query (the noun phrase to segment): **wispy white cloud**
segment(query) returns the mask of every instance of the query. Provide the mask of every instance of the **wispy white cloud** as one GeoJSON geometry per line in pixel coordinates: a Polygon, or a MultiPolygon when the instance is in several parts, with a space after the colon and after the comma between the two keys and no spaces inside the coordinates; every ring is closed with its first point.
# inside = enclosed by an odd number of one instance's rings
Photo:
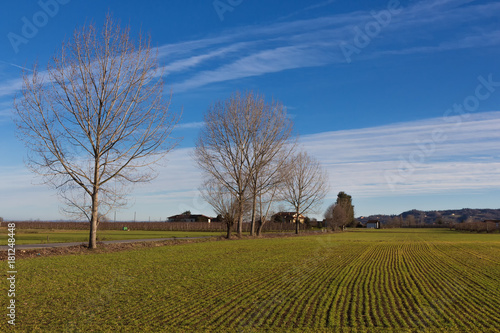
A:
{"type": "MultiPolygon", "coordinates": [[[[219,36],[183,43],[163,46],[161,54],[171,56],[176,60],[165,59],[168,72],[180,74],[172,84],[176,93],[212,84],[294,69],[338,63],[346,63],[346,59],[339,45],[343,43],[353,43],[356,33],[354,27],[364,28],[367,23],[376,21],[372,13],[387,9],[382,7],[367,11],[359,11],[334,15],[262,25],[248,26],[224,32],[219,36]],[[195,74],[188,71],[193,68],[199,69],[195,74]]],[[[472,1],[436,0],[428,0],[400,7],[402,12],[392,15],[389,25],[382,27],[382,33],[372,39],[368,48],[363,51],[356,60],[371,59],[384,56],[439,52],[499,45],[500,41],[498,30],[486,24],[500,14],[500,3],[494,2],[479,4],[472,1]]],[[[323,5],[327,5],[331,1],[326,1],[323,5]]]]}
{"type": "Polygon", "coordinates": [[[11,110],[7,109],[0,109],[0,123],[3,122],[9,121],[11,118],[12,114],[11,110]]]}
{"type": "MultiPolygon", "coordinates": [[[[180,92],[212,84],[295,69],[339,63],[346,63],[346,59],[340,47],[341,43],[353,43],[356,33],[354,27],[364,28],[367,23],[376,21],[371,13],[387,9],[382,6],[371,10],[357,11],[308,19],[289,20],[271,24],[246,26],[224,31],[218,35],[190,41],[160,46],[158,54],[166,74],[170,76],[169,85],[174,86],[174,92],[180,92]]],[[[392,16],[389,24],[383,27],[381,33],[371,40],[369,47],[363,48],[362,54],[356,55],[358,61],[381,57],[399,55],[407,55],[496,46],[500,44],[499,31],[494,22],[500,13],[500,2],[479,3],[468,0],[427,0],[400,6],[401,12],[392,16]]],[[[13,94],[21,88],[23,82],[19,79],[0,81],[0,97],[13,94]]],[[[325,1],[313,6],[326,6],[333,1],[325,1]]]]}
{"type": "Polygon", "coordinates": [[[226,47],[222,47],[209,52],[205,54],[197,55],[192,56],[188,58],[175,61],[167,65],[162,68],[166,73],[168,75],[177,72],[185,71],[192,68],[196,67],[204,62],[230,54],[242,49],[242,48],[251,44],[252,43],[235,43],[237,44],[230,45],[226,47]]]}
{"type": "Polygon", "coordinates": [[[324,7],[325,6],[329,5],[337,1],[338,0],[325,0],[327,1],[323,1],[317,4],[312,5],[305,8],[304,10],[310,10],[324,7]]]}
{"type": "Polygon", "coordinates": [[[11,119],[12,115],[12,103],[10,100],[6,100],[8,101],[0,102],[0,122],[8,121],[11,119]]]}
{"type": "Polygon", "coordinates": [[[30,71],[31,72],[32,70],[28,68],[12,63],[1,60],[0,61],[0,62],[13,67],[21,69],[26,71],[30,71]]]}
{"type": "MultiPolygon", "coordinates": [[[[331,196],[341,190],[360,198],[372,198],[443,193],[452,194],[460,190],[478,190],[497,189],[500,185],[500,112],[485,112],[471,115],[460,123],[447,122],[443,117],[367,128],[327,132],[304,136],[300,140],[301,147],[320,160],[329,173],[331,196]],[[397,182],[391,187],[387,178],[387,173],[397,176],[397,182]],[[442,135],[442,140],[433,143],[433,134],[437,129],[442,135]]],[[[135,205],[123,213],[133,216],[130,212],[136,211],[144,216],[168,216],[188,209],[197,212],[209,212],[210,208],[200,197],[198,190],[204,177],[193,161],[193,148],[181,148],[173,151],[167,155],[164,168],[158,169],[159,175],[153,182],[137,186],[130,196],[135,205]]],[[[32,196],[32,176],[23,167],[0,169],[0,200],[3,206],[3,214],[7,215],[27,211],[39,212],[56,208],[58,203],[50,190],[36,186],[32,196]]]]}
{"type": "Polygon", "coordinates": [[[370,128],[322,133],[303,137],[302,142],[304,148],[319,159],[329,171],[332,188],[347,190],[361,197],[385,196],[451,192],[455,190],[497,188],[500,184],[500,134],[498,130],[500,123],[500,112],[491,112],[471,115],[460,123],[447,121],[442,118],[437,118],[370,128]],[[437,142],[432,134],[438,131],[442,136],[437,142]]]}
{"type": "Polygon", "coordinates": [[[317,66],[325,63],[324,56],[323,57],[315,52],[310,52],[309,48],[305,47],[283,47],[270,50],[265,50],[249,56],[241,58],[230,64],[222,66],[214,70],[208,71],[204,71],[174,86],[174,91],[182,91],[212,83],[220,82],[270,73],[283,71],[289,69],[317,66]]]}
{"type": "Polygon", "coordinates": [[[375,58],[385,55],[406,55],[422,53],[432,53],[472,48],[477,47],[482,47],[495,46],[500,44],[500,30],[496,30],[488,32],[474,35],[472,34],[465,36],[458,40],[445,42],[432,46],[421,46],[408,48],[404,49],[390,50],[379,51],[373,53],[368,57],[375,58]]]}
{"type": "Polygon", "coordinates": [[[176,129],[198,129],[202,127],[204,123],[202,122],[191,122],[189,123],[181,123],[176,125],[175,128],[176,129]]]}
{"type": "Polygon", "coordinates": [[[15,94],[17,92],[21,90],[22,86],[22,79],[9,79],[11,80],[6,80],[1,82],[0,85],[0,97],[7,96],[11,96],[15,94]]]}

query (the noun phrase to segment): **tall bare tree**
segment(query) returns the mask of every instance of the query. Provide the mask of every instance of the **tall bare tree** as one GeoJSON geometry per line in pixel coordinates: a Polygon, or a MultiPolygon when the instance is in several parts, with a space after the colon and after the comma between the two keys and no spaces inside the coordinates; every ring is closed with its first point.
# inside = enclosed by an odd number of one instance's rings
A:
{"type": "Polygon", "coordinates": [[[339,228],[344,231],[344,228],[347,224],[347,217],[345,209],[337,203],[332,203],[327,209],[324,215],[328,227],[335,231],[339,228]]]}
{"type": "Polygon", "coordinates": [[[283,105],[279,102],[265,103],[264,98],[256,96],[255,100],[256,102],[252,111],[252,115],[257,125],[257,130],[252,134],[250,144],[250,153],[248,162],[252,171],[250,182],[250,195],[252,202],[252,211],[250,235],[254,235],[256,230],[256,219],[259,218],[262,227],[262,207],[257,208],[263,204],[262,195],[266,197],[266,201],[268,208],[274,200],[276,188],[281,185],[286,169],[286,162],[292,154],[296,145],[292,137],[293,123],[289,118],[283,105]]]}
{"type": "Polygon", "coordinates": [[[291,168],[287,178],[284,179],[284,183],[281,189],[281,198],[293,207],[295,213],[296,233],[299,234],[300,215],[308,212],[317,207],[325,197],[329,190],[327,173],[322,168],[319,162],[304,152],[299,152],[291,161],[291,168]]]}
{"type": "Polygon", "coordinates": [[[330,205],[329,205],[324,214],[324,219],[325,223],[324,227],[326,228],[330,228],[334,230],[336,229],[336,225],[334,225],[333,221],[334,211],[336,204],[334,203],[330,205]]]}
{"type": "Polygon", "coordinates": [[[251,96],[246,96],[236,93],[226,100],[217,102],[210,106],[204,118],[204,125],[200,132],[196,145],[194,155],[199,166],[209,178],[213,178],[218,182],[234,196],[237,202],[239,215],[237,219],[238,229],[238,235],[242,235],[243,214],[242,214],[245,197],[250,181],[251,171],[247,162],[248,160],[251,137],[251,131],[257,129],[251,117],[251,106],[253,102],[251,96]]]}
{"type": "MultiPolygon", "coordinates": [[[[255,95],[251,92],[243,94],[236,92],[227,100],[217,102],[210,107],[205,116],[205,122],[198,139],[195,151],[195,157],[199,166],[209,177],[216,180],[235,196],[239,206],[238,212],[244,212],[243,206],[249,196],[252,201],[252,235],[255,231],[255,221],[257,210],[257,194],[276,180],[275,176],[292,149],[288,143],[292,130],[292,125],[287,116],[284,107],[279,103],[266,103],[263,97],[255,95]]],[[[243,215],[241,213],[237,220],[238,226],[238,235],[242,234],[243,215]]]]}
{"type": "Polygon", "coordinates": [[[90,223],[89,248],[95,248],[99,214],[105,208],[113,207],[123,202],[125,191],[131,183],[150,181],[155,175],[153,167],[177,142],[170,139],[171,132],[177,121],[178,117],[169,111],[170,98],[165,101],[156,53],[151,47],[149,38],[133,41],[129,35],[129,29],[122,29],[108,16],[100,31],[92,24],[75,31],[71,40],[63,44],[59,53],[55,55],[49,63],[46,72],[40,72],[35,65],[32,73],[23,73],[22,96],[14,101],[19,132],[29,151],[28,167],[43,177],[44,182],[55,187],[69,205],[87,217],[90,223]]]}

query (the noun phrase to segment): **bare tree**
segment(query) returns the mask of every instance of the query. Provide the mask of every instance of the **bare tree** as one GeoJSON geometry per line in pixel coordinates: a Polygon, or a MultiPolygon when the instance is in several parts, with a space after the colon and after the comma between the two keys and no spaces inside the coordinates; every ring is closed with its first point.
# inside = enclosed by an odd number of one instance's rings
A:
{"type": "Polygon", "coordinates": [[[262,197],[265,196],[267,200],[263,201],[267,204],[268,209],[264,209],[267,213],[275,198],[276,190],[282,182],[288,169],[286,163],[295,148],[296,144],[292,137],[293,124],[287,115],[283,105],[278,103],[265,104],[263,97],[255,97],[256,103],[253,109],[252,115],[257,124],[257,130],[252,136],[251,141],[250,158],[248,162],[252,164],[250,169],[252,170],[250,185],[252,204],[252,213],[250,235],[255,235],[256,220],[258,216],[260,223],[260,228],[259,235],[262,228],[263,215],[262,208],[262,197]]]}
{"type": "Polygon", "coordinates": [[[288,177],[284,178],[284,183],[281,189],[281,195],[282,199],[292,206],[295,212],[296,233],[299,234],[300,215],[312,210],[320,204],[328,192],[329,188],[327,183],[328,179],[326,173],[322,168],[319,162],[304,152],[299,152],[291,161],[291,168],[288,177]]]}
{"type": "Polygon", "coordinates": [[[336,204],[334,209],[333,212],[333,224],[339,228],[343,231],[348,223],[348,217],[344,208],[340,204],[336,204]]]}
{"type": "Polygon", "coordinates": [[[89,248],[95,248],[99,213],[104,215],[109,208],[123,203],[129,184],[150,181],[156,175],[152,167],[175,146],[176,141],[168,138],[178,118],[169,111],[169,100],[164,100],[163,83],[158,68],[156,53],[150,46],[150,39],[139,38],[135,43],[129,36],[129,29],[122,29],[108,16],[100,32],[92,25],[75,30],[72,40],[63,44],[60,53],[55,55],[49,63],[46,73],[41,73],[35,65],[31,74],[23,73],[22,97],[14,101],[19,132],[29,150],[29,167],[43,177],[44,182],[56,188],[69,205],[69,211],[78,211],[88,218],[90,225],[89,248]]]}
{"type": "Polygon", "coordinates": [[[201,194],[205,201],[211,205],[217,215],[222,218],[222,221],[226,226],[227,231],[226,236],[230,240],[233,226],[240,216],[246,215],[250,210],[250,200],[245,200],[242,207],[243,211],[240,211],[240,207],[237,199],[232,192],[227,189],[220,182],[213,178],[206,181],[200,189],[201,194]]]}
{"type": "MultiPolygon", "coordinates": [[[[243,206],[248,197],[252,197],[252,235],[255,230],[255,220],[257,209],[257,194],[275,181],[277,172],[291,149],[286,145],[291,134],[292,126],[282,105],[278,103],[266,104],[263,98],[252,93],[241,94],[237,92],[226,100],[217,102],[210,107],[205,116],[205,122],[196,144],[195,157],[200,168],[211,178],[215,179],[225,188],[235,196],[239,206],[238,212],[243,212],[243,206]],[[271,172],[270,164],[275,167],[271,172]]],[[[243,215],[239,215],[237,220],[238,226],[238,235],[242,234],[243,215]]]]}
{"type": "Polygon", "coordinates": [[[334,226],[333,221],[333,217],[334,209],[336,205],[337,204],[333,203],[327,208],[324,214],[325,225],[324,227],[333,229],[334,231],[336,226],[334,226]]]}
{"type": "Polygon", "coordinates": [[[328,225],[331,229],[335,231],[339,229],[343,230],[348,223],[348,218],[345,209],[339,203],[334,203],[329,206],[326,211],[324,215],[328,225]]]}

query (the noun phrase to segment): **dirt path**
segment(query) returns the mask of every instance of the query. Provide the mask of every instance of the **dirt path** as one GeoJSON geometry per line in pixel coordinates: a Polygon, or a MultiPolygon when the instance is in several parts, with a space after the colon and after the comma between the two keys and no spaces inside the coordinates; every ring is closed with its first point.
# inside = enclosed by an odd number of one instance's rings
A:
{"type": "MultiPolygon", "coordinates": [[[[162,238],[135,239],[120,240],[102,241],[98,243],[107,244],[125,243],[148,242],[155,242],[162,241],[181,240],[194,239],[209,238],[213,236],[200,236],[198,237],[184,237],[162,238]]],[[[67,247],[83,245],[87,245],[87,242],[67,242],[63,243],[56,243],[34,244],[15,245],[16,250],[39,249],[44,248],[67,247]]],[[[5,251],[10,247],[6,246],[0,246],[0,251],[5,251]]]]}
{"type": "MultiPolygon", "coordinates": [[[[15,258],[18,259],[65,255],[83,255],[114,252],[153,247],[176,245],[190,243],[212,241],[229,241],[221,236],[217,237],[211,236],[201,236],[197,237],[158,238],[146,239],[137,239],[123,240],[99,241],[97,249],[88,249],[86,242],[56,243],[15,245],[15,258]]],[[[292,233],[266,234],[259,237],[263,238],[288,237],[304,236],[312,234],[318,234],[318,232],[311,232],[298,235],[292,233]]],[[[0,246],[0,261],[4,261],[8,259],[8,246],[0,246]]],[[[254,238],[256,237],[245,236],[241,239],[254,238]]],[[[240,239],[235,236],[234,239],[240,239]]]]}

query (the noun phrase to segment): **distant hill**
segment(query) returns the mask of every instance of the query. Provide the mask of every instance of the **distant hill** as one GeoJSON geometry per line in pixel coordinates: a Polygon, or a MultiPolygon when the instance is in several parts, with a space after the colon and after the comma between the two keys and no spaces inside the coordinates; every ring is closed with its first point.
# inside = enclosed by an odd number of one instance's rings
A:
{"type": "Polygon", "coordinates": [[[441,224],[451,222],[457,223],[490,220],[500,220],[500,209],[477,209],[463,208],[465,209],[432,211],[423,211],[414,209],[409,211],[406,211],[398,215],[374,215],[359,217],[357,219],[361,221],[372,220],[379,220],[383,225],[397,221],[400,216],[405,222],[415,222],[413,224],[441,224]]]}

